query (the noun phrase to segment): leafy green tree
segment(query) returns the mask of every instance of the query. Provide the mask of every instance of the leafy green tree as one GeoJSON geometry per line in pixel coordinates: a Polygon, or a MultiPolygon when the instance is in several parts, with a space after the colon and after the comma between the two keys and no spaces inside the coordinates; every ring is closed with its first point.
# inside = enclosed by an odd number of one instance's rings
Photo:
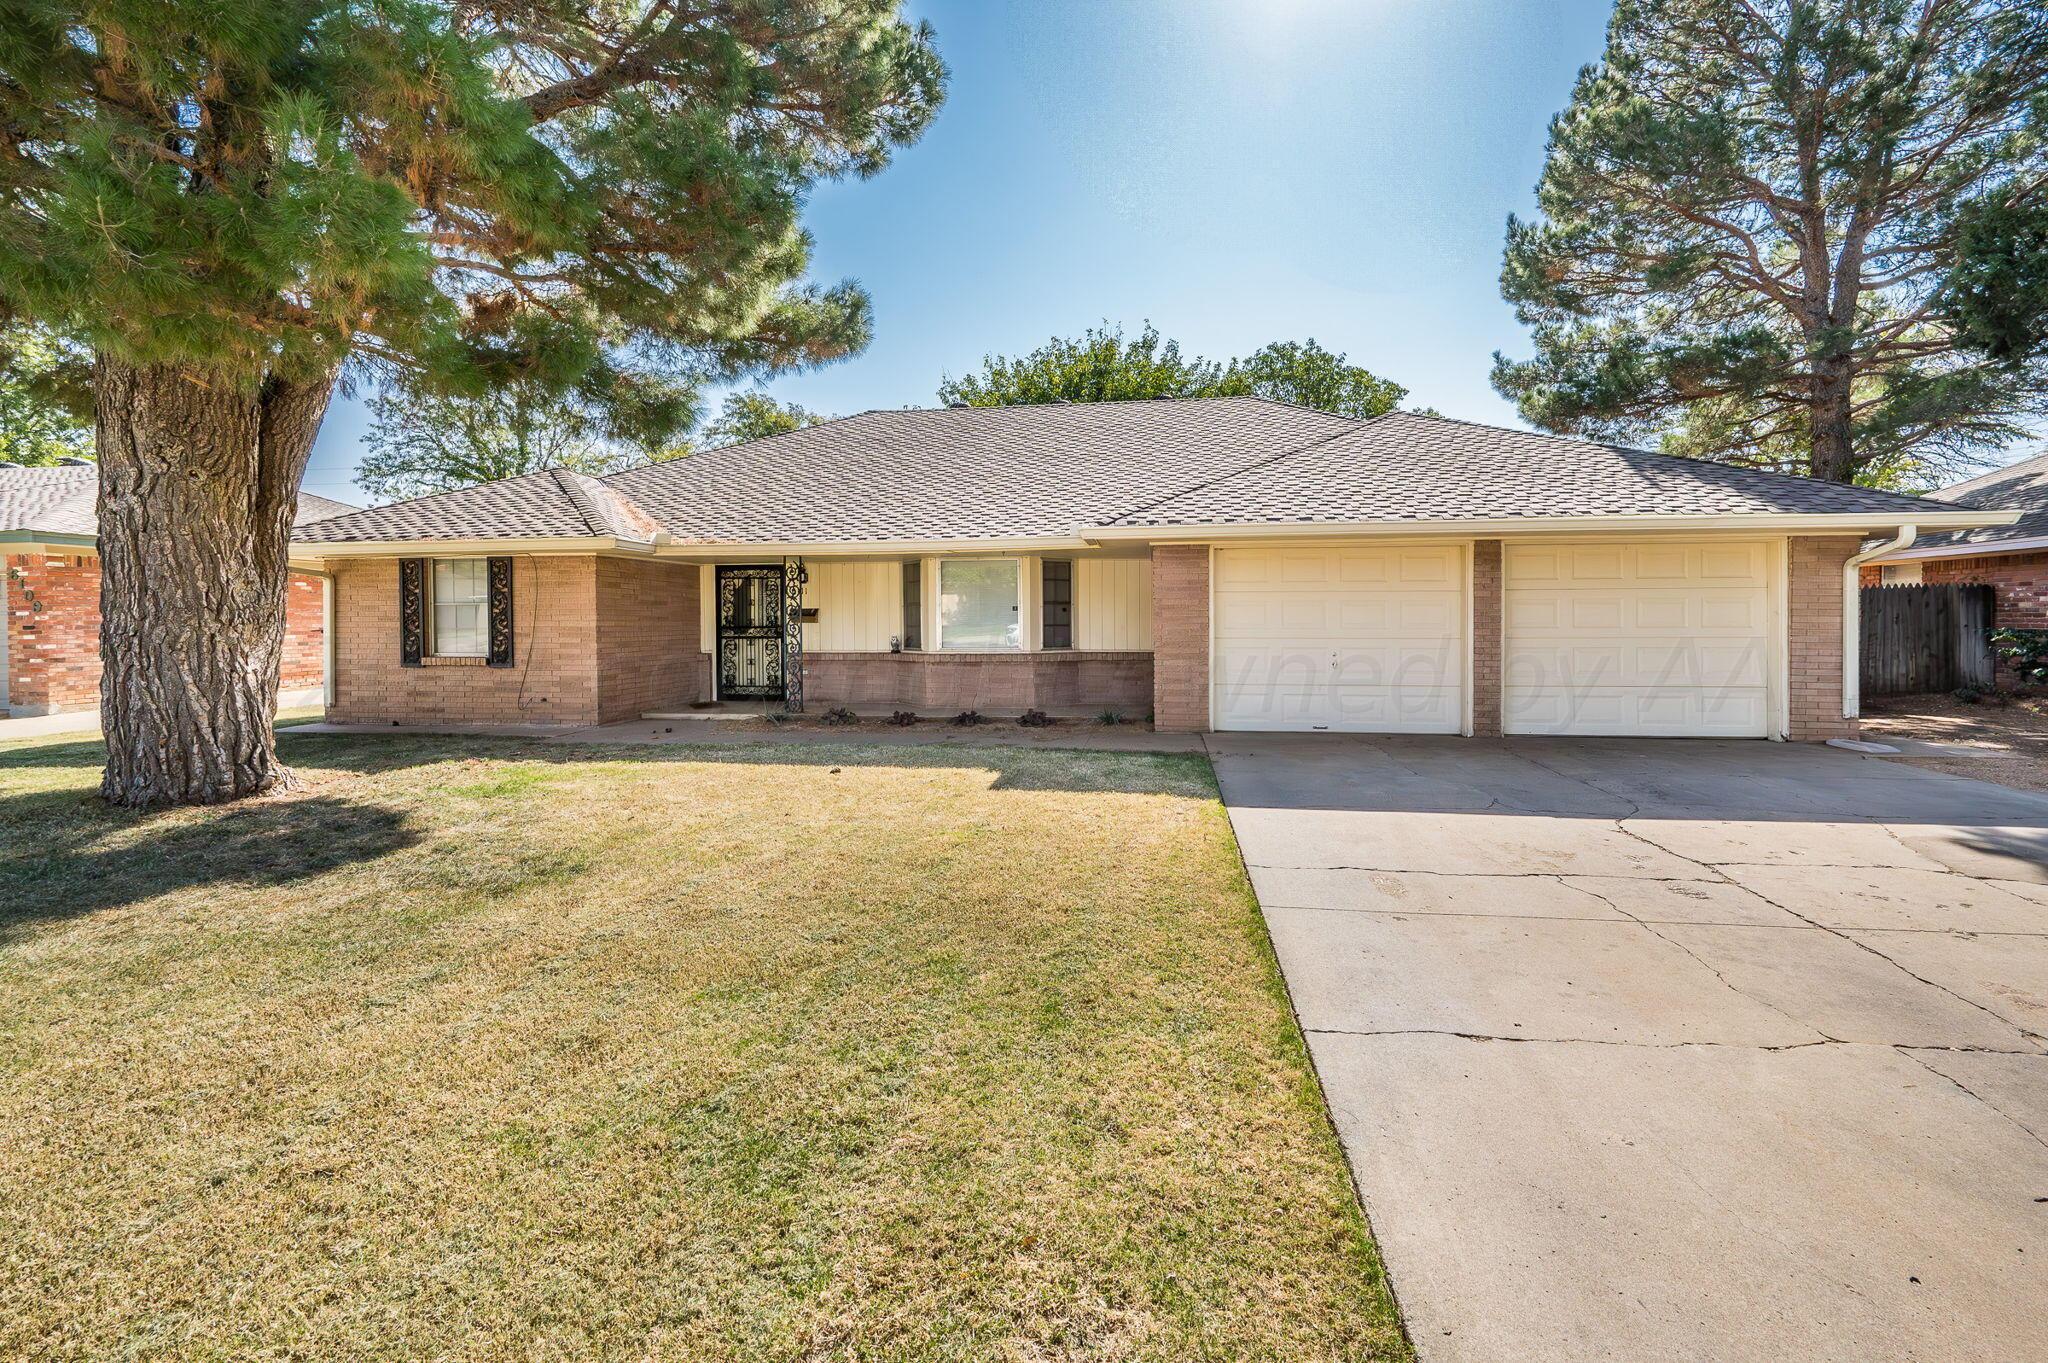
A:
{"type": "Polygon", "coordinates": [[[471,397],[514,379],[610,411],[609,424],[651,444],[688,424],[678,385],[825,362],[861,349],[870,331],[870,304],[855,285],[807,286],[809,242],[798,221],[806,190],[822,178],[872,174],[929,123],[945,76],[927,28],[904,21],[894,0],[498,0],[0,0],[0,310],[85,339],[93,349],[102,489],[104,795],[119,803],[217,801],[288,783],[268,719],[279,670],[288,539],[300,476],[342,365],[370,359],[408,371],[422,386],[471,397]]]}
{"type": "Polygon", "coordinates": [[[81,391],[82,360],[75,349],[40,328],[16,325],[0,333],[0,461],[36,466],[52,464],[62,458],[91,458],[93,453],[89,389],[81,391]]]}
{"type": "Polygon", "coordinates": [[[646,446],[621,437],[607,425],[608,410],[513,382],[473,396],[456,396],[395,382],[381,389],[369,404],[372,421],[363,438],[367,451],[357,466],[355,481],[374,496],[387,499],[410,498],[557,467],[598,476],[659,458],[673,445],[646,446]]]}
{"type": "Polygon", "coordinates": [[[699,441],[708,449],[779,435],[821,423],[831,418],[793,403],[782,403],[765,393],[752,391],[731,394],[726,397],[716,418],[703,428],[699,441]]]}
{"type": "Polygon", "coordinates": [[[1221,364],[1198,357],[1184,357],[1177,342],[1164,340],[1149,322],[1135,339],[1105,324],[1074,339],[1055,338],[1020,358],[989,356],[978,374],[942,380],[938,396],[942,402],[972,406],[1230,396],[1260,396],[1360,418],[1378,416],[1398,405],[1406,390],[1320,347],[1316,342],[1271,344],[1244,359],[1221,364]]]}
{"type": "Polygon", "coordinates": [[[2048,180],[2048,10],[1997,0],[1618,0],[1601,63],[1582,72],[1569,106],[1553,123],[1536,222],[1509,221],[1502,290],[1534,333],[1534,359],[1495,358],[1494,383],[1535,425],[1608,439],[1641,440],[1672,432],[1672,448],[1703,457],[1782,468],[1837,482],[1928,479],[2021,435],[2044,410],[2040,237],[2019,229],[2038,215],[2048,180]],[[2010,282],[2031,279],[2036,290],[2027,306],[1994,307],[2010,282]]]}
{"type": "Polygon", "coordinates": [[[1127,339],[1121,327],[1112,328],[1106,323],[1074,339],[1054,338],[1022,357],[985,356],[980,373],[957,378],[944,376],[937,395],[947,405],[1000,406],[1058,402],[1090,402],[1200,396],[1212,391],[1223,375],[1222,367],[1199,358],[1183,359],[1177,342],[1164,341],[1149,322],[1137,337],[1127,339]]]}
{"type": "Polygon", "coordinates": [[[1311,338],[1307,343],[1274,342],[1241,361],[1233,361],[1217,386],[1218,394],[1258,396],[1360,419],[1371,419],[1394,409],[1407,394],[1406,388],[1348,363],[1345,356],[1327,351],[1311,338]]]}

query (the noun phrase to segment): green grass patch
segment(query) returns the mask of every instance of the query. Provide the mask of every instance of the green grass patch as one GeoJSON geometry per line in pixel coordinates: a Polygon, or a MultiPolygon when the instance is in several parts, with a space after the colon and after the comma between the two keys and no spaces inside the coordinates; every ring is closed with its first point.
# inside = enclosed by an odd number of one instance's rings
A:
{"type": "Polygon", "coordinates": [[[1115,1360],[1403,1358],[1407,1352],[1205,763],[1200,757],[1011,749],[576,749],[506,740],[285,735],[305,790],[232,808],[133,814],[97,802],[98,743],[61,738],[0,745],[0,1301],[0,1356],[102,1358],[1115,1360]]]}

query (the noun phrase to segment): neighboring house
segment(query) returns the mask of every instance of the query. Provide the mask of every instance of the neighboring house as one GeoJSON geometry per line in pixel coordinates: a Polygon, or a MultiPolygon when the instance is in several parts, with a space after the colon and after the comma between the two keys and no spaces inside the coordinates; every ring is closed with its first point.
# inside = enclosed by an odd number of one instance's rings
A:
{"type": "MultiPolygon", "coordinates": [[[[0,713],[27,716],[96,709],[99,701],[100,576],[96,525],[97,467],[81,460],[50,467],[0,466],[0,606],[4,606],[4,628],[0,628],[0,713]]],[[[281,705],[321,704],[325,671],[323,582],[319,576],[295,571],[287,589],[287,629],[280,693],[281,705]]],[[[356,509],[345,504],[301,492],[297,525],[356,509]]]]}
{"type": "Polygon", "coordinates": [[[1856,695],[1843,644],[1859,548],[1873,534],[1997,525],[2011,518],[1891,494],[1408,413],[1361,422],[1258,399],[1243,398],[876,412],[600,478],[548,471],[320,521],[294,535],[294,561],[332,573],[336,664],[329,715],[337,721],[591,724],[673,712],[704,701],[800,699],[811,707],[1151,712],[1162,729],[1685,735],[1822,738],[1855,732],[1856,695]]]}
{"type": "Polygon", "coordinates": [[[1930,499],[1956,507],[2017,511],[2019,519],[2010,525],[1919,534],[1911,548],[1887,555],[1862,569],[1864,586],[1954,583],[1988,584],[1994,588],[1995,604],[1994,624],[1999,628],[2048,629],[2048,454],[2043,454],[1927,494],[1930,499]]]}

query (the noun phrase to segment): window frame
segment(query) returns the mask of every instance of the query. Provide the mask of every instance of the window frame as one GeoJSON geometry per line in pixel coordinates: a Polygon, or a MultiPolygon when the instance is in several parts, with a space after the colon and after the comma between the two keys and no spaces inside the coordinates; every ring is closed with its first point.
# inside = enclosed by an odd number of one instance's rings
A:
{"type": "Polygon", "coordinates": [[[923,566],[921,560],[912,558],[902,561],[899,600],[901,618],[898,637],[902,651],[907,652],[923,652],[923,566]]]}
{"type": "Polygon", "coordinates": [[[948,557],[938,559],[933,582],[935,639],[933,651],[967,653],[1023,653],[1029,651],[1024,635],[1026,596],[1029,575],[1025,569],[1025,560],[1020,556],[998,555],[948,557]],[[945,603],[945,575],[948,564],[1007,563],[1012,565],[1016,584],[1015,607],[1019,639],[1014,646],[1001,648],[963,648],[949,649],[946,640],[945,603]]]}
{"type": "Polygon", "coordinates": [[[425,652],[428,657],[489,661],[491,649],[490,601],[491,597],[489,556],[458,556],[428,559],[425,608],[425,652]],[[439,567],[443,564],[474,563],[481,567],[480,595],[474,598],[447,602],[450,606],[469,605],[480,607],[477,651],[450,652],[441,646],[439,612],[443,603],[438,595],[439,567]]]}
{"type": "Polygon", "coordinates": [[[1038,625],[1040,636],[1040,648],[1049,651],[1072,651],[1075,647],[1076,584],[1077,574],[1073,558],[1048,557],[1040,560],[1038,625]],[[1056,627],[1050,622],[1054,606],[1064,606],[1066,619],[1056,627]],[[1065,601],[1057,602],[1052,599],[1052,588],[1056,581],[1064,587],[1065,601]],[[1055,628],[1065,633],[1062,641],[1054,643],[1052,633],[1055,628]]]}

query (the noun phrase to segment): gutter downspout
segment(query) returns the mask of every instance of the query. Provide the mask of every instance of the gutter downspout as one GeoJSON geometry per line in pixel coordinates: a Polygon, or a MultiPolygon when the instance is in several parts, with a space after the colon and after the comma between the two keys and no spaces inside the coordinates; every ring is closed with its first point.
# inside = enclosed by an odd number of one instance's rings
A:
{"type": "Polygon", "coordinates": [[[1912,547],[1917,537],[1917,525],[1901,525],[1895,539],[1848,557],[1843,568],[1843,643],[1842,717],[1855,720],[1860,714],[1860,567],[1868,561],[1912,547]]]}

